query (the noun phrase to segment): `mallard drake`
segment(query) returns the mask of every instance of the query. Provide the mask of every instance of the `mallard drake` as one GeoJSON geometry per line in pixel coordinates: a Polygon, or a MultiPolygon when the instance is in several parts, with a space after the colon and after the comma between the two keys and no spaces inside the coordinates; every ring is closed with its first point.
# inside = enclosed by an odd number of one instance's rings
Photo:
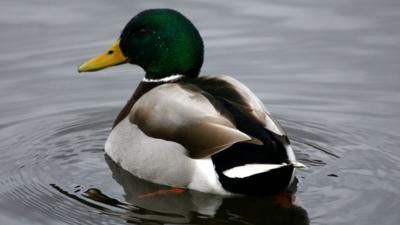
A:
{"type": "Polygon", "coordinates": [[[157,183],[216,194],[232,194],[265,195],[283,191],[293,182],[295,167],[303,165],[297,162],[286,133],[277,121],[273,119],[262,103],[244,84],[233,78],[225,75],[213,76],[199,76],[204,54],[203,41],[197,29],[187,18],[177,11],[169,9],[152,9],[143,11],[131,19],[111,48],[100,55],[85,62],[78,68],[79,72],[95,71],[125,63],[135,64],[144,69],[145,75],[132,96],[118,115],[105,145],[105,152],[113,161],[135,176],[157,183]]]}

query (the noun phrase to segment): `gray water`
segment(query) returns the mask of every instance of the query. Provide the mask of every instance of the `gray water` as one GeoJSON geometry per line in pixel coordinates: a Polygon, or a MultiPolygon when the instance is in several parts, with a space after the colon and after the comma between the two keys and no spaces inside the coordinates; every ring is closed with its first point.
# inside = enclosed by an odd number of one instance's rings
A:
{"type": "Polygon", "coordinates": [[[242,1],[212,0],[182,1],[31,0],[2,0],[0,4],[0,225],[31,224],[216,224],[335,224],[392,225],[400,223],[400,153],[398,148],[400,136],[400,0],[347,0],[325,1],[318,0],[242,1]],[[262,198],[241,197],[229,198],[192,192],[179,195],[143,198],[142,194],[165,188],[133,177],[117,167],[105,157],[103,146],[114,119],[142,77],[144,72],[138,67],[126,65],[90,74],[77,74],[77,66],[86,59],[103,51],[114,41],[127,21],[141,10],[155,7],[167,7],[177,9],[189,17],[199,29],[205,41],[206,53],[202,74],[229,74],[249,86],[262,100],[287,131],[293,143],[296,155],[308,168],[297,172],[297,192],[278,201],[276,197],[262,198]]]}

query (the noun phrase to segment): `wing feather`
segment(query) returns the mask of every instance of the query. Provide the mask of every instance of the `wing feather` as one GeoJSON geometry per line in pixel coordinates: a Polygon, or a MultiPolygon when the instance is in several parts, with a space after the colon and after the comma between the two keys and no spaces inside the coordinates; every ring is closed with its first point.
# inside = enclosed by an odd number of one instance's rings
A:
{"type": "Polygon", "coordinates": [[[138,99],[132,108],[129,117],[130,121],[135,124],[147,135],[153,137],[176,142],[185,147],[188,151],[188,155],[193,158],[203,158],[209,156],[225,149],[238,142],[249,142],[260,144],[260,141],[237,129],[234,120],[218,100],[220,98],[230,102],[274,134],[283,142],[288,142],[285,132],[281,127],[278,122],[274,121],[260,100],[244,85],[238,81],[228,76],[207,76],[174,83],[168,83],[155,87],[138,99]]]}
{"type": "Polygon", "coordinates": [[[202,158],[208,156],[224,149],[238,142],[245,141],[249,141],[253,138],[238,130],[229,118],[220,113],[210,101],[202,94],[201,90],[185,89],[181,85],[174,83],[169,83],[157,87],[148,92],[139,99],[132,108],[130,115],[130,121],[135,124],[145,133],[149,136],[177,142],[184,146],[188,151],[191,158],[202,158]]]}

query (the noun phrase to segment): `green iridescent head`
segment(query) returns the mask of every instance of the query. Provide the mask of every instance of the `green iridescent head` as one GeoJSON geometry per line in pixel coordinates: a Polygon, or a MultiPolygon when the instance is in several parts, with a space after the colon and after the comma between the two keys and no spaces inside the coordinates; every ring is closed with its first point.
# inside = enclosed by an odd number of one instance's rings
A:
{"type": "Polygon", "coordinates": [[[152,9],[143,11],[131,19],[122,32],[120,37],[114,45],[107,51],[101,55],[84,63],[79,69],[80,72],[93,71],[99,70],[111,66],[121,64],[127,62],[138,65],[144,69],[146,73],[145,77],[149,79],[159,79],[178,74],[185,75],[189,77],[198,77],[203,61],[204,49],[202,39],[198,31],[190,21],[180,13],[174,10],[168,9],[152,9]]]}

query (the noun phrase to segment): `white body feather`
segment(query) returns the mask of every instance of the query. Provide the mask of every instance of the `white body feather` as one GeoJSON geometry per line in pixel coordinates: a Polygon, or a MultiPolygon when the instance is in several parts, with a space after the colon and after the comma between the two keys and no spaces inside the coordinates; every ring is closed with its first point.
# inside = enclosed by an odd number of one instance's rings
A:
{"type": "MultiPolygon", "coordinates": [[[[215,154],[214,148],[220,151],[237,142],[252,140],[249,136],[236,129],[235,125],[217,111],[207,98],[200,93],[184,89],[177,84],[169,83],[154,88],[142,96],[133,106],[129,115],[115,126],[105,143],[105,151],[111,158],[115,162],[128,172],[139,177],[156,183],[179,187],[188,188],[203,192],[219,194],[229,194],[220,183],[212,161],[209,155],[197,158],[188,156],[188,152],[183,145],[192,150],[212,149],[215,154]],[[206,122],[199,125],[198,122],[206,122]],[[188,137],[182,134],[190,134],[188,137]],[[177,139],[178,141],[167,141],[177,139]]],[[[252,110],[253,115],[269,130],[279,135],[285,135],[283,129],[270,116],[259,99],[246,87],[238,81],[227,76],[213,77],[223,80],[231,84],[246,101],[252,110]]],[[[286,164],[248,164],[236,167],[222,172],[230,178],[243,178],[284,166],[286,164]]],[[[290,162],[299,167],[304,166],[297,162],[289,143],[283,143],[290,162]]]]}
{"type": "Polygon", "coordinates": [[[219,194],[229,194],[222,187],[219,181],[212,162],[210,158],[202,159],[193,159],[185,155],[186,151],[180,144],[173,142],[149,137],[142,132],[138,127],[125,118],[113,130],[107,140],[105,146],[105,150],[112,160],[129,172],[139,177],[156,183],[193,189],[203,192],[219,194]]]}

